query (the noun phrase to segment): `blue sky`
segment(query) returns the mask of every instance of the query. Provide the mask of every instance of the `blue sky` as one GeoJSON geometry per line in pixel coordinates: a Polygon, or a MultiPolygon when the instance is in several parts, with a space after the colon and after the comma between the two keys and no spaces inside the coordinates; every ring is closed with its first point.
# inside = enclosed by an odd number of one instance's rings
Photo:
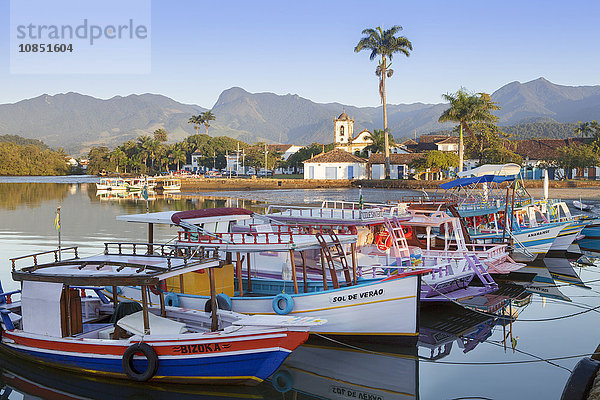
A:
{"type": "Polygon", "coordinates": [[[597,22],[600,3],[585,1],[426,1],[264,1],[260,0],[215,2],[195,1],[152,1],[151,46],[151,73],[144,74],[10,74],[9,69],[9,0],[0,1],[0,103],[13,102],[47,93],[52,94],[74,91],[103,98],[134,93],[159,93],[179,101],[211,108],[223,90],[236,85],[253,92],[293,93],[317,102],[337,102],[360,106],[379,106],[375,61],[370,61],[366,52],[356,54],[352,51],[365,27],[403,25],[403,33],[413,44],[414,50],[410,57],[394,57],[395,76],[388,82],[388,103],[441,102],[441,93],[453,92],[462,86],[473,91],[492,92],[504,84],[514,81],[525,82],[542,76],[554,83],[568,85],[600,85],[598,70],[600,63],[600,28],[597,22]]]}

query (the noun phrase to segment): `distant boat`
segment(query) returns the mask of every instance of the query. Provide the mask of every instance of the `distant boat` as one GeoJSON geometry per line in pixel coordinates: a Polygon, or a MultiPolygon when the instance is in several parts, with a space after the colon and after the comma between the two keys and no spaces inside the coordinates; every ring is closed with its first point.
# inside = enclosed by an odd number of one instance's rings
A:
{"type": "Polygon", "coordinates": [[[579,201],[575,200],[573,202],[573,206],[578,209],[584,211],[589,211],[591,210],[591,206],[583,203],[579,201]]]}

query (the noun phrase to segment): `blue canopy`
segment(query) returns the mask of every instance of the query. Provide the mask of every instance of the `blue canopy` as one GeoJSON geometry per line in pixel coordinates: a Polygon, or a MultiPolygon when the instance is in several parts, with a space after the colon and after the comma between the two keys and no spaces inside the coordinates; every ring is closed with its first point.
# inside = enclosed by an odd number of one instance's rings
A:
{"type": "Polygon", "coordinates": [[[515,176],[509,176],[487,175],[477,177],[459,178],[449,182],[444,183],[439,185],[439,187],[446,190],[456,187],[462,187],[482,183],[487,183],[491,182],[498,183],[515,180],[515,176]]]}

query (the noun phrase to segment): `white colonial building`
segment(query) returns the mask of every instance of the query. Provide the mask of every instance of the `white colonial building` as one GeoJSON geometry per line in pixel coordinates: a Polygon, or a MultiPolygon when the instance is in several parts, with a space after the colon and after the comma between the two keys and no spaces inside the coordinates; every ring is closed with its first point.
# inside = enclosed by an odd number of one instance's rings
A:
{"type": "MultiPolygon", "coordinates": [[[[338,117],[334,119],[334,142],[336,147],[344,150],[354,155],[357,151],[361,152],[373,142],[371,138],[371,132],[366,129],[362,131],[355,137],[353,128],[354,120],[347,115],[344,110],[338,117]]],[[[390,146],[390,153],[406,153],[407,151],[400,146],[390,146]]]]}
{"type": "Polygon", "coordinates": [[[326,153],[322,153],[304,162],[304,179],[367,179],[367,160],[354,155],[340,148],[336,148],[326,153]]]}

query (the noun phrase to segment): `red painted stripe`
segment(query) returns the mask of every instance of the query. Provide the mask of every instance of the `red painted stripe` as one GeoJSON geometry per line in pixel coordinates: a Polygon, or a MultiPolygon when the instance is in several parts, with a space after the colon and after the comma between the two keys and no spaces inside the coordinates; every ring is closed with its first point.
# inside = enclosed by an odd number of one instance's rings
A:
{"type": "MultiPolygon", "coordinates": [[[[172,345],[162,345],[151,340],[145,343],[152,344],[158,356],[177,355],[206,354],[215,354],[233,351],[247,351],[278,347],[292,351],[308,339],[308,332],[300,332],[285,331],[276,333],[285,333],[284,337],[261,339],[259,334],[252,339],[236,341],[227,341],[228,337],[222,337],[223,343],[212,343],[208,340],[202,339],[195,340],[191,339],[184,339],[180,341],[190,343],[178,345],[176,340],[171,341],[172,345]]],[[[5,337],[12,339],[16,344],[39,350],[48,350],[77,353],[87,353],[105,355],[114,355],[121,356],[132,343],[125,342],[121,345],[107,345],[79,342],[49,340],[25,337],[9,332],[4,332],[5,337]]],[[[239,336],[230,336],[230,339],[237,339],[239,336]]]]}

